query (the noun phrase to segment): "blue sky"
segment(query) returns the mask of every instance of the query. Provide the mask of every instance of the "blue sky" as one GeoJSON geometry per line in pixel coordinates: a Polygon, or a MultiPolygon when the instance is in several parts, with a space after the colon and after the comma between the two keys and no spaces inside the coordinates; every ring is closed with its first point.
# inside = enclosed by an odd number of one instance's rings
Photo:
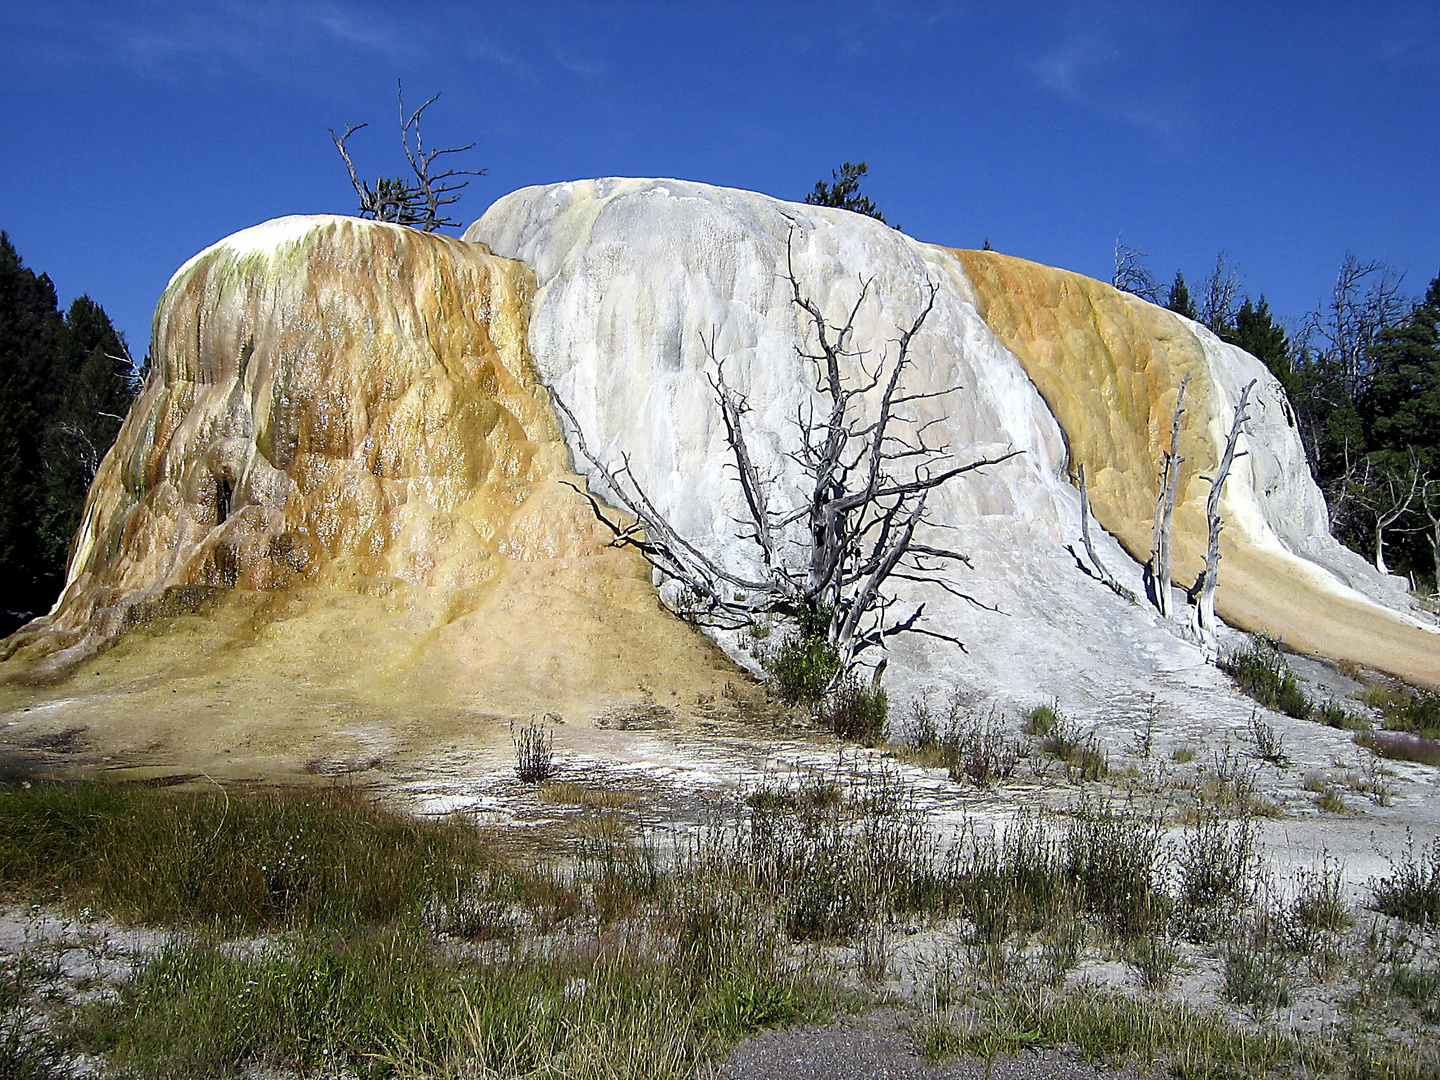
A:
{"type": "Polygon", "coordinates": [[[284,213],[353,211],[354,195],[325,129],[370,120],[351,145],[362,175],[400,174],[394,81],[403,78],[409,104],[443,92],[426,117],[431,144],[479,143],[469,161],[490,171],[472,183],[455,216],[473,221],[492,200],[520,186],[602,175],[675,176],[799,199],[844,159],[870,163],[867,193],[913,237],[976,248],[988,237],[999,250],[1108,279],[1117,234],[1148,253],[1162,281],[1181,268],[1196,282],[1224,248],[1253,294],[1267,293],[1277,314],[1296,320],[1322,300],[1346,251],[1407,269],[1407,290],[1420,293],[1440,267],[1440,2],[1178,4],[933,2],[727,3],[372,3],[367,0],[276,2],[0,0],[0,64],[8,77],[0,111],[0,223],[31,267],[51,273],[64,300],[86,291],[109,310],[139,358],[148,342],[150,312],[172,270],[192,254],[228,233],[284,213]]]}

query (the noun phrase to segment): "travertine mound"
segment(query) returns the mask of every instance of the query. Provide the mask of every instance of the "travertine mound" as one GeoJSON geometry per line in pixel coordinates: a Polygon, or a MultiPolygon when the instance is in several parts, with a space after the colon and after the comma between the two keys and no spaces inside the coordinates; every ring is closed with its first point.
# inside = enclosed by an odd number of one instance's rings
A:
{"type": "MultiPolygon", "coordinates": [[[[894,640],[887,677],[897,705],[963,688],[1029,702],[1056,694],[1080,710],[1123,695],[1213,693],[1224,683],[1194,646],[1081,571],[1075,464],[1086,463],[1109,568],[1136,591],[1176,389],[1191,374],[1182,451],[1187,460],[1176,518],[1178,576],[1197,572],[1207,482],[1241,387],[1256,379],[1254,417],[1227,489],[1218,610],[1236,625],[1281,633],[1288,643],[1440,685],[1438,638],[1404,607],[1404,593],[1333,542],[1280,388],[1259,363],[1187,321],[1089,279],[1002,256],[923,245],[867,217],[678,181],[598,180],[525,189],[498,201],[461,241],[343,217],[285,218],[232,236],[179,270],[157,309],[152,374],[90,493],[65,592],[53,612],[9,640],[11,680],[56,678],[130,628],[202,608],[229,634],[252,695],[262,695],[271,671],[345,686],[348,699],[415,717],[446,703],[501,719],[548,709],[594,715],[609,702],[712,694],[724,678],[713,649],[661,609],[644,563],[612,548],[570,483],[584,483],[550,401],[552,389],[572,408],[594,452],[614,464],[623,458],[670,521],[722,562],[750,571],[754,553],[735,539],[741,499],[708,376],[723,359],[728,380],[747,396],[756,462],[784,497],[797,491],[796,423],[815,398],[786,266],[809,297],[839,320],[869,282],[854,334],[873,366],[935,289],[935,307],[915,341],[905,390],[924,395],[906,414],[960,461],[1015,448],[1021,456],[933,493],[934,541],[972,557],[955,582],[987,607],[911,581],[896,588],[925,607],[929,627],[964,640],[968,651],[924,637],[894,640]]],[[[730,654],[749,663],[742,639],[726,638],[730,654]]]]}
{"type": "MultiPolygon", "coordinates": [[[[524,266],[475,245],[398,226],[338,217],[294,217],[247,229],[203,252],[177,271],[156,309],[152,374],[92,485],[63,595],[50,615],[32,623],[7,643],[9,677],[40,683],[63,676],[132,627],[184,627],[191,612],[204,615],[203,655],[188,660],[157,640],[130,661],[142,690],[180,684],[201,668],[248,688],[236,710],[289,710],[297,718],[327,699],[355,702],[364,714],[432,717],[441,705],[503,717],[594,711],[644,694],[720,687],[714,649],[659,608],[644,561],[614,549],[570,483],[569,455],[527,352],[527,315],[533,278],[524,266]],[[315,701],[296,691],[310,681],[315,701]]],[[[186,720],[180,715],[156,739],[165,743],[186,720]]]]}

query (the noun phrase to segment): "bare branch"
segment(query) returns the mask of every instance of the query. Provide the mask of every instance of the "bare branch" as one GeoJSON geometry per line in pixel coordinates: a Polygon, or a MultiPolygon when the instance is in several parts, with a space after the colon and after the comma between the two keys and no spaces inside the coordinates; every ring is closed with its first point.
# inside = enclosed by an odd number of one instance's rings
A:
{"type": "Polygon", "coordinates": [[[1208,653],[1214,653],[1215,632],[1214,595],[1220,557],[1219,536],[1223,523],[1220,517],[1219,508],[1223,487],[1237,454],[1236,447],[1245,422],[1248,418],[1248,398],[1257,381],[1253,379],[1243,390],[1235,410],[1233,421],[1216,474],[1210,481],[1211,486],[1206,505],[1208,532],[1207,553],[1204,568],[1191,591],[1193,629],[1208,653]]]}

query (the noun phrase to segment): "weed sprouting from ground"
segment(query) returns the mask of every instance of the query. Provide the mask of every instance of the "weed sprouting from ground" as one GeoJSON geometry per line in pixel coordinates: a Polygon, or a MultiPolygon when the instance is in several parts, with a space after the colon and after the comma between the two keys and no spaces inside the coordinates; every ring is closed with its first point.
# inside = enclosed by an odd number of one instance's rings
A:
{"type": "Polygon", "coordinates": [[[1057,711],[1041,706],[1049,712],[1049,716],[1036,721],[1037,710],[1031,714],[1029,728],[1038,732],[1042,726],[1045,730],[1040,743],[1041,750],[1047,755],[1063,763],[1068,776],[1085,781],[1097,781],[1105,778],[1109,772],[1108,758],[1099,746],[1094,732],[1082,733],[1074,721],[1057,711]]]}
{"type": "Polygon", "coordinates": [[[534,719],[516,730],[512,724],[512,739],[516,753],[515,771],[518,778],[524,783],[538,783],[548,780],[554,773],[553,731],[534,719]]]}
{"type": "Polygon", "coordinates": [[[1277,926],[1286,946],[1290,951],[1304,955],[1312,955],[1333,941],[1334,937],[1349,928],[1354,921],[1348,905],[1344,899],[1344,868],[1326,853],[1316,867],[1299,869],[1295,875],[1293,896],[1280,906],[1272,920],[1277,926]]]}
{"type": "Polygon", "coordinates": [[[1248,647],[1221,656],[1217,665],[1229,676],[1236,687],[1266,708],[1300,719],[1308,719],[1314,708],[1286,663],[1277,641],[1261,636],[1253,636],[1248,647]]]}
{"type": "Polygon", "coordinates": [[[1228,1000],[1238,1005],[1248,1006],[1261,1015],[1290,1004],[1292,990],[1292,978],[1289,965],[1282,953],[1272,945],[1265,933],[1252,930],[1242,932],[1226,944],[1224,951],[1223,982],[1222,992],[1228,1000]]]}
{"type": "Polygon", "coordinates": [[[949,775],[952,780],[966,780],[978,786],[987,787],[1012,776],[1021,754],[1013,738],[1007,736],[1004,725],[998,713],[993,710],[983,715],[952,716],[952,723],[946,734],[944,744],[947,750],[949,775]]]}
{"type": "Polygon", "coordinates": [[[1364,718],[1352,712],[1336,701],[1330,700],[1319,704],[1313,717],[1319,722],[1331,727],[1344,730],[1359,730],[1368,729],[1370,725],[1364,718]]]}
{"type": "Polygon", "coordinates": [[[44,993],[45,980],[37,970],[38,962],[34,954],[27,950],[12,958],[0,969],[0,1076],[10,1080],[49,1080],[67,1075],[62,1048],[45,1028],[34,999],[44,993]]]}
{"type": "Polygon", "coordinates": [[[943,718],[938,718],[926,705],[919,703],[912,707],[912,718],[903,733],[906,754],[916,762],[945,769],[950,780],[989,787],[1012,776],[1021,758],[1021,748],[1016,739],[1007,733],[1007,726],[1001,713],[994,708],[983,709],[973,705],[958,694],[951,699],[943,718]]]}
{"type": "Polygon", "coordinates": [[[1372,906],[1375,910],[1411,923],[1429,926],[1440,925],[1440,838],[1436,839],[1428,850],[1423,848],[1417,851],[1412,835],[1402,856],[1390,860],[1390,874],[1371,881],[1372,906]]]}
{"type": "Polygon", "coordinates": [[[1141,933],[1166,916],[1166,905],[1157,885],[1157,862],[1162,850],[1163,823],[1158,815],[1146,813],[1135,807],[1101,799],[1078,802],[1067,823],[1065,843],[1065,873],[1074,885],[1081,908],[1099,917],[1110,932],[1123,936],[1141,933]]]}
{"type": "Polygon", "coordinates": [[[1186,827],[1176,856],[1177,904],[1187,935],[1197,941],[1214,941],[1226,936],[1237,915],[1252,898],[1256,883],[1256,838],[1253,820],[1246,816],[1232,821],[1215,804],[1203,802],[1196,807],[1193,819],[1186,827]]]}
{"type": "Polygon", "coordinates": [[[1257,709],[1252,714],[1249,726],[1251,737],[1256,747],[1256,753],[1262,760],[1282,768],[1288,766],[1290,760],[1284,749],[1282,737],[1276,732],[1273,726],[1261,718],[1257,709]]]}
{"type": "Polygon", "coordinates": [[[1058,704],[1042,704],[1031,709],[1026,718],[1023,730],[1026,734],[1042,738],[1049,735],[1059,720],[1058,704]]]}
{"type": "Polygon", "coordinates": [[[1137,970],[1143,987],[1153,991],[1164,991],[1169,987],[1173,973],[1179,959],[1178,947],[1163,929],[1154,933],[1141,935],[1134,939],[1127,951],[1127,960],[1137,970]]]}
{"type": "Polygon", "coordinates": [[[885,690],[875,683],[864,680],[853,673],[841,681],[821,702],[818,716],[824,726],[841,738],[871,746],[882,740],[885,734],[888,716],[888,698],[885,690]]]}

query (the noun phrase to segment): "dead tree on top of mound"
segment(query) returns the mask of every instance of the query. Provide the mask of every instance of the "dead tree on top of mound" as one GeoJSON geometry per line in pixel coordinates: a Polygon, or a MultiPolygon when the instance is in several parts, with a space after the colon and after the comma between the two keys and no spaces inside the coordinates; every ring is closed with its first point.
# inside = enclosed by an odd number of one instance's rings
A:
{"type": "Polygon", "coordinates": [[[619,521],[586,491],[593,513],[613,532],[615,545],[636,547],[660,574],[680,584],[679,614],[702,625],[730,629],[750,628],[771,615],[791,620],[801,633],[824,642],[838,661],[832,688],[852,670],[860,653],[904,632],[923,634],[964,646],[956,638],[921,626],[925,602],[903,603],[885,588],[895,580],[933,585],[984,608],[988,606],[958,589],[943,571],[952,565],[972,565],[964,553],[920,542],[915,535],[925,525],[928,494],[959,477],[1012,458],[1021,450],[951,465],[949,448],[927,441],[926,431],[936,420],[920,423],[902,415],[908,405],[954,392],[906,393],[901,388],[915,338],[933,309],[938,288],[932,284],[921,311],[893,342],[893,358],[867,365],[867,352],[854,344],[855,322],[874,280],[865,281],[843,324],[833,325],[800,284],[787,240],[788,281],[807,339],[796,350],[814,370],[817,401],[796,419],[796,439],[786,455],[804,471],[803,498],[781,505],[781,485],[758,468],[744,419],[751,409],[745,396],[726,380],[723,360],[716,356],[714,335],[704,346],[715,367],[710,377],[745,506],[738,537],[751,546],[762,573],[750,576],[727,569],[674,527],[641,487],[625,454],[619,468],[598,459],[588,447],[572,412],[557,398],[582,454],[604,479],[611,498],[634,522],[619,521]]]}
{"type": "Polygon", "coordinates": [[[1160,286],[1145,263],[1150,254],[1123,242],[1121,236],[1117,234],[1114,252],[1114,270],[1111,283],[1113,287],[1153,303],[1158,303],[1160,286]]]}
{"type": "Polygon", "coordinates": [[[351,125],[339,137],[329,128],[332,138],[346,166],[352,185],[360,199],[360,216],[419,228],[428,233],[444,226],[457,226],[459,222],[442,216],[443,209],[456,202],[468,181],[454,182],[455,177],[484,175],[486,170],[452,170],[432,172],[437,160],[445,155],[468,151],[477,145],[425,150],[421,125],[424,111],[439,98],[439,93],[428,100],[407,117],[403,101],[403,89],[397,81],[402,146],[415,177],[414,184],[402,178],[378,177],[374,187],[359,179],[346,147],[347,139],[369,124],[351,125]]]}
{"type": "Polygon", "coordinates": [[[1159,614],[1168,619],[1172,614],[1171,579],[1171,539],[1173,510],[1178,485],[1179,467],[1185,460],[1177,454],[1184,395],[1190,379],[1188,373],[1180,385],[1173,415],[1171,445],[1163,459],[1154,518],[1152,553],[1145,572],[1146,589],[1159,614]]]}
{"type": "Polygon", "coordinates": [[[1233,421],[1215,477],[1210,478],[1210,489],[1206,506],[1208,533],[1207,552],[1204,567],[1189,595],[1192,606],[1192,626],[1198,639],[1207,650],[1213,649],[1215,637],[1214,595],[1220,557],[1219,536],[1223,524],[1219,512],[1219,505],[1223,487],[1235,458],[1245,454],[1236,452],[1236,446],[1244,424],[1248,417],[1248,398],[1257,381],[1253,379],[1243,390],[1236,408],[1233,421]]]}

